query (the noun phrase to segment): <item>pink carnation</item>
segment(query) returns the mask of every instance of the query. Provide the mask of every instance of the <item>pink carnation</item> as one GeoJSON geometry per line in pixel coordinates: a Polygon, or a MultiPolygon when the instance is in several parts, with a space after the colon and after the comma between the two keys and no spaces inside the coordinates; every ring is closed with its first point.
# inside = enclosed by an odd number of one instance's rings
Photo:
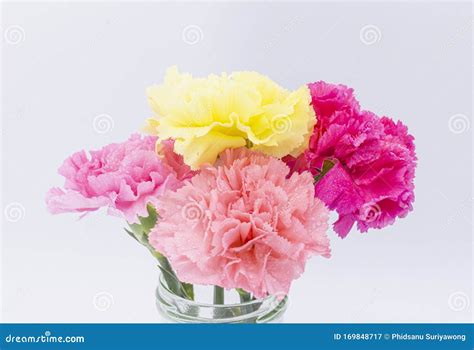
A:
{"type": "Polygon", "coordinates": [[[336,164],[316,185],[316,195],[331,209],[335,209],[339,214],[339,219],[334,225],[335,231],[342,237],[346,237],[355,222],[360,232],[365,232],[370,228],[382,228],[394,222],[397,217],[405,217],[412,208],[416,159],[413,137],[409,135],[406,127],[400,122],[395,123],[387,117],[380,118],[368,111],[360,111],[359,105],[353,96],[352,90],[344,86],[319,82],[308,85],[312,95],[312,101],[318,120],[307,151],[299,159],[287,159],[288,163],[297,171],[310,170],[314,175],[318,174],[325,158],[331,160],[336,164]]]}
{"type": "Polygon", "coordinates": [[[162,220],[150,233],[149,240],[153,247],[167,256],[181,281],[190,283],[218,285],[227,288],[242,288],[260,297],[270,294],[286,294],[289,290],[291,282],[303,272],[306,261],[312,255],[330,256],[329,241],[326,235],[328,212],[323,203],[314,196],[313,177],[308,171],[288,177],[289,169],[282,161],[245,149],[229,150],[224,151],[215,167],[207,166],[177,191],[167,191],[159,200],[156,206],[162,220]]]}
{"type": "Polygon", "coordinates": [[[156,137],[149,136],[141,138],[138,134],[133,134],[127,142],[110,144],[97,151],[91,151],[89,156],[83,151],[77,152],[67,159],[59,169],[59,173],[66,178],[64,189],[53,188],[48,192],[46,200],[49,211],[53,214],[67,212],[87,212],[94,211],[102,207],[107,207],[109,214],[125,217],[128,222],[133,223],[138,221],[137,215],[148,216],[146,208],[148,203],[155,203],[160,195],[167,189],[177,189],[181,183],[172,167],[165,164],[155,152],[156,137]]]}

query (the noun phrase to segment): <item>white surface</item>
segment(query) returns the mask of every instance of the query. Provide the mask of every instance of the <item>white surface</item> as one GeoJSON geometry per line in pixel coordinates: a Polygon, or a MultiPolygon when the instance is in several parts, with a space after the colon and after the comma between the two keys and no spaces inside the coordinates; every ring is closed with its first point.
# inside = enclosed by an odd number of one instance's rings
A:
{"type": "Polygon", "coordinates": [[[472,128],[456,135],[447,127],[450,117],[461,112],[472,125],[471,54],[471,4],[427,3],[376,4],[312,3],[209,3],[86,3],[4,4],[2,27],[2,204],[5,211],[10,203],[20,203],[24,214],[18,222],[2,221],[2,322],[160,322],[153,299],[157,276],[154,260],[122,231],[123,222],[96,212],[78,222],[74,215],[51,216],[45,211],[44,196],[49,187],[63,184],[56,170],[66,156],[81,148],[90,149],[127,138],[132,131],[139,129],[150,112],[143,92],[148,85],[161,81],[166,67],[174,64],[196,75],[238,70],[258,70],[289,88],[320,79],[352,85],[363,108],[403,120],[415,136],[419,163],[417,171],[415,211],[394,226],[364,234],[354,232],[342,241],[331,232],[333,258],[311,260],[303,277],[294,283],[285,322],[470,322],[472,301],[472,128]],[[102,135],[94,130],[94,117],[107,113],[113,120],[114,128],[102,135]],[[374,24],[380,31],[375,43],[367,46],[360,38],[361,27],[374,24]],[[198,41],[182,35],[185,27],[198,25],[198,41]],[[13,25],[19,26],[19,37],[11,36],[13,25]]]}

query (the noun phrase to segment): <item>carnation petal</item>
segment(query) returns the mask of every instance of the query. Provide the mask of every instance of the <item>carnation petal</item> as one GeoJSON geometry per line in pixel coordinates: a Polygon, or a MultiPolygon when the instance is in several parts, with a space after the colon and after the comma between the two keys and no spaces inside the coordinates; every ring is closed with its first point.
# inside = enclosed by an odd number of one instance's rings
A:
{"type": "Polygon", "coordinates": [[[242,148],[225,150],[220,156],[216,166],[208,166],[177,190],[167,192],[156,202],[161,221],[150,233],[149,242],[156,249],[168,257],[180,280],[191,283],[220,285],[225,288],[242,288],[260,297],[270,294],[280,294],[287,293],[292,281],[300,275],[308,258],[314,255],[330,256],[329,241],[326,235],[328,212],[323,203],[315,197],[311,173],[295,174],[288,178],[289,168],[281,161],[258,152],[242,148]],[[276,271],[277,266],[284,269],[280,272],[276,271]],[[198,215],[190,215],[191,209],[198,215]]]}

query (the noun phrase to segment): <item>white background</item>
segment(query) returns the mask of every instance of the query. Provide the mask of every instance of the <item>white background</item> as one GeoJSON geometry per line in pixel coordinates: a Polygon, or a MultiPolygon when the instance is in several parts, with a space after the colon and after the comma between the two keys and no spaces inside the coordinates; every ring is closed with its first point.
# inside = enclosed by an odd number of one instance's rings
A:
{"type": "Polygon", "coordinates": [[[122,141],[142,126],[150,113],[144,93],[146,87],[162,80],[165,69],[173,64],[197,76],[236,70],[258,70],[289,89],[319,79],[352,85],[363,108],[404,121],[415,136],[419,163],[417,170],[415,209],[407,218],[386,229],[362,234],[354,231],[343,241],[331,232],[333,258],[315,258],[308,263],[305,275],[294,283],[285,322],[470,322],[472,307],[472,174],[471,5],[467,3],[218,3],[85,3],[2,4],[2,207],[2,322],[160,322],[153,296],[158,274],[153,258],[122,231],[123,222],[98,211],[79,221],[75,215],[49,216],[43,198],[49,187],[62,185],[62,178],[55,172],[65,157],[77,150],[97,148],[114,141],[122,141]]]}

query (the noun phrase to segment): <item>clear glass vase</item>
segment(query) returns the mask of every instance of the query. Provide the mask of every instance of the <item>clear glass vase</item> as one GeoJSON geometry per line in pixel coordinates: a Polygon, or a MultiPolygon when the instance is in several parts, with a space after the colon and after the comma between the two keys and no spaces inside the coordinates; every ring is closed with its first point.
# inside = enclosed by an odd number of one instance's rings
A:
{"type": "Polygon", "coordinates": [[[162,275],[160,275],[159,283],[156,292],[156,304],[159,312],[168,322],[187,323],[272,323],[281,322],[288,303],[287,296],[280,297],[274,296],[269,296],[263,299],[256,299],[244,302],[239,302],[237,291],[226,291],[225,299],[227,303],[220,305],[213,304],[212,300],[208,301],[212,296],[213,286],[195,286],[195,300],[186,299],[170,291],[162,275]]]}

